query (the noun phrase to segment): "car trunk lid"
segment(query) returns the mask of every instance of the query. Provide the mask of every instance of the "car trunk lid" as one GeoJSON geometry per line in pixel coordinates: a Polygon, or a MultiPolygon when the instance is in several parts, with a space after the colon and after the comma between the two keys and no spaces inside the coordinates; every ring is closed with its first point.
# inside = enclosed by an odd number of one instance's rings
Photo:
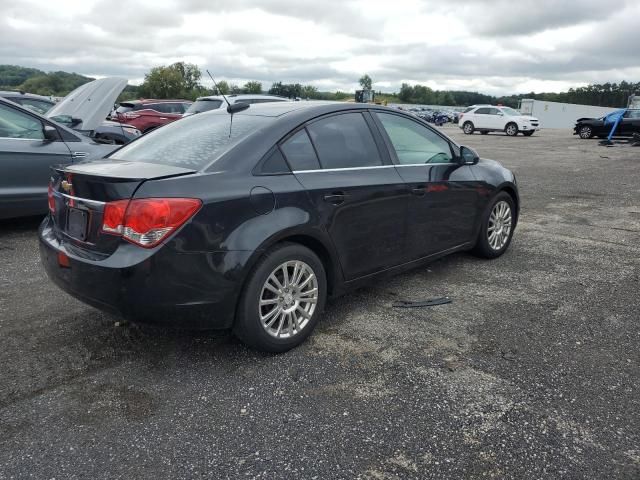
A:
{"type": "Polygon", "coordinates": [[[121,241],[119,236],[108,234],[102,231],[104,209],[108,202],[131,199],[136,191],[145,181],[194,174],[195,170],[174,166],[136,162],[106,160],[94,162],[82,163],[54,169],[50,189],[52,214],[56,235],[77,253],[82,252],[98,260],[113,253],[121,241]]]}

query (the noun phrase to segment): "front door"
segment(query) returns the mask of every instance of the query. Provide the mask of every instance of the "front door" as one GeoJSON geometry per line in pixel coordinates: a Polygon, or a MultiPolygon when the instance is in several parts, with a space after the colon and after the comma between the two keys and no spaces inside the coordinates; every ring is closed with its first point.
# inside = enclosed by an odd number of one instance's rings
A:
{"type": "Polygon", "coordinates": [[[472,239],[475,221],[478,215],[478,201],[477,184],[470,166],[460,164],[455,161],[452,146],[448,140],[427,126],[401,114],[377,112],[376,115],[385,134],[393,154],[392,158],[400,175],[407,184],[411,194],[408,206],[407,227],[407,246],[406,253],[409,260],[420,258],[448,250],[466,243],[472,239]]]}
{"type": "Polygon", "coordinates": [[[0,218],[4,218],[47,213],[47,192],[52,165],[71,163],[71,156],[68,146],[62,141],[44,141],[43,124],[40,119],[16,108],[0,103],[0,182],[0,218]]]}
{"type": "Polygon", "coordinates": [[[401,264],[404,257],[405,217],[409,190],[393,166],[384,161],[381,151],[382,144],[377,144],[363,113],[349,112],[322,118],[309,124],[283,143],[281,148],[297,178],[308,192],[324,227],[330,236],[338,253],[345,280],[352,280],[401,264]]]}

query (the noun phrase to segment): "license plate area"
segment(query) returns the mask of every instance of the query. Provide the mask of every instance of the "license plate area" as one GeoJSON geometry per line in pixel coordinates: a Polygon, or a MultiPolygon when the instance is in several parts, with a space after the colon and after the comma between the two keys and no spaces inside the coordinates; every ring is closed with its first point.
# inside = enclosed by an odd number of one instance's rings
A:
{"type": "Polygon", "coordinates": [[[69,207],[67,217],[67,234],[71,237],[85,242],[87,238],[88,216],[87,212],[73,207],[69,207]]]}

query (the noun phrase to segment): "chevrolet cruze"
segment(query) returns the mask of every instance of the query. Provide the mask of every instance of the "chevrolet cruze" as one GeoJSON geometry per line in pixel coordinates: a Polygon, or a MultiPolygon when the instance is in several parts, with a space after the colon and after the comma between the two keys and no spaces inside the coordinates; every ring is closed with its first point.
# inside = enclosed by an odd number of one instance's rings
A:
{"type": "Polygon", "coordinates": [[[518,219],[519,199],[515,176],[497,162],[478,158],[473,150],[457,144],[416,117],[397,110],[371,105],[301,102],[284,102],[238,107],[233,115],[222,109],[191,116],[135,140],[102,160],[66,166],[53,171],[49,188],[49,213],[39,229],[41,258],[49,277],[66,292],[94,307],[116,313],[133,321],[163,323],[192,328],[231,328],[244,342],[259,349],[281,353],[299,344],[314,330],[328,297],[335,296],[379,276],[415,267],[450,253],[468,249],[485,258],[497,258],[508,248],[518,219]]]}

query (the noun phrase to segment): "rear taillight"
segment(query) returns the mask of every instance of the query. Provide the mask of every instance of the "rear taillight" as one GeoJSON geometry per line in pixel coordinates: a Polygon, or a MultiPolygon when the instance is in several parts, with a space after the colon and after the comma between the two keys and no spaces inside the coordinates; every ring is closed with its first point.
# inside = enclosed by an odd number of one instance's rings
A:
{"type": "Polygon", "coordinates": [[[55,199],[53,186],[49,183],[48,190],[48,206],[49,210],[52,214],[55,213],[55,199]]]}
{"type": "Polygon", "coordinates": [[[182,225],[195,214],[202,204],[201,200],[189,198],[147,198],[145,199],[121,200],[107,203],[104,208],[102,231],[109,234],[120,235],[129,241],[143,247],[149,248],[157,245],[170,234],[182,225]]]}

